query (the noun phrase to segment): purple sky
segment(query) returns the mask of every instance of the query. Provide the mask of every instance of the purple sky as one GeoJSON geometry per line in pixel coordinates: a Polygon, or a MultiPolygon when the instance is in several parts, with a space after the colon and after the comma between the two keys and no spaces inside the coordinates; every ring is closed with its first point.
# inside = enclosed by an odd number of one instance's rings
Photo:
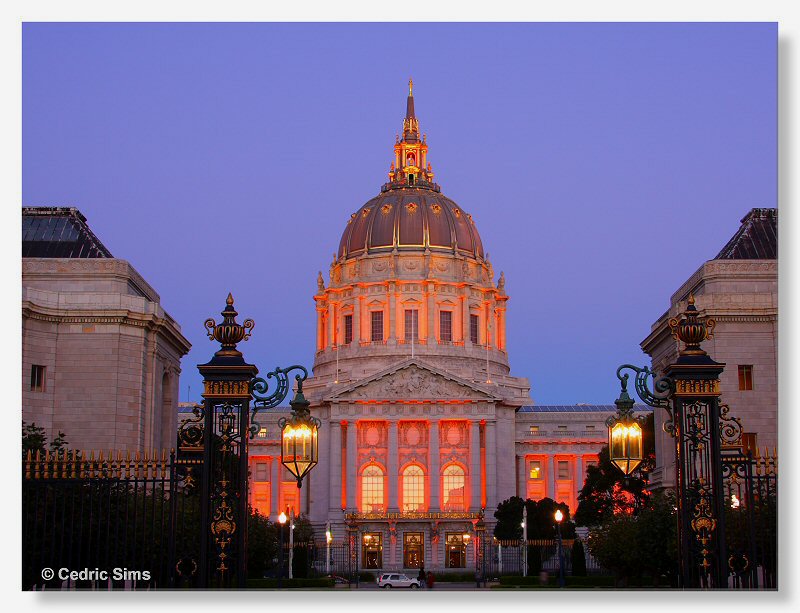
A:
{"type": "Polygon", "coordinates": [[[76,205],[113,255],[130,261],[161,295],[162,303],[194,346],[183,362],[180,399],[199,399],[200,381],[195,365],[207,361],[215,349],[202,330],[205,317],[218,317],[228,290],[233,292],[240,315],[257,320],[253,338],[241,348],[264,374],[278,365],[313,364],[316,275],[327,270],[349,215],[379,191],[388,171],[395,134],[401,130],[408,76],[414,76],[417,117],[428,137],[429,157],[443,192],[473,215],[496,274],[505,271],[509,296],[508,346],[513,375],[529,377],[537,404],[610,403],[619,393],[614,371],[621,362],[648,363],[639,346],[679,285],[723,246],[750,208],[777,206],[776,77],[777,25],[771,24],[26,24],[23,29],[23,205],[76,205]]]}

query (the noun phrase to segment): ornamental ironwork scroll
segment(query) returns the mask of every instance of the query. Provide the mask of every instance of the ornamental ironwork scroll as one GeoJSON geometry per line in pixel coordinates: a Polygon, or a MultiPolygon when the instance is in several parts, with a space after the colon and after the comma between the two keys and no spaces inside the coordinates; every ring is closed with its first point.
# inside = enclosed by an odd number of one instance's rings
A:
{"type": "Polygon", "coordinates": [[[277,407],[286,397],[290,388],[289,383],[289,373],[294,370],[302,371],[295,375],[295,379],[302,390],[302,383],[308,378],[308,372],[306,368],[300,365],[293,365],[285,368],[277,367],[263,378],[259,377],[250,380],[250,392],[253,398],[253,402],[250,420],[250,438],[256,436],[260,429],[260,424],[256,420],[257,415],[260,410],[266,410],[277,407]],[[270,389],[270,380],[274,378],[274,389],[270,389]]]}

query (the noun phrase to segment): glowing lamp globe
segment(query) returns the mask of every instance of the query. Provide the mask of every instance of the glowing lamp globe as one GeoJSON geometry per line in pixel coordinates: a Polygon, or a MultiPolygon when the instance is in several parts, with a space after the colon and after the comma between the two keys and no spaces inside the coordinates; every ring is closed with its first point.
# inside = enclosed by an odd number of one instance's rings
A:
{"type": "Polygon", "coordinates": [[[290,419],[280,419],[281,433],[281,462],[297,480],[298,488],[302,487],[302,480],[318,462],[318,433],[321,422],[317,419],[311,416],[308,408],[310,403],[303,396],[302,389],[298,388],[296,395],[290,403],[292,414],[290,419]]]}
{"type": "Polygon", "coordinates": [[[559,523],[563,520],[564,516],[561,510],[559,509],[554,513],[555,520],[558,524],[559,523]]]}
{"type": "Polygon", "coordinates": [[[643,457],[642,434],[642,428],[636,420],[623,420],[615,423],[609,430],[609,451],[611,461],[626,475],[630,475],[632,471],[636,469],[642,461],[643,457]]]}

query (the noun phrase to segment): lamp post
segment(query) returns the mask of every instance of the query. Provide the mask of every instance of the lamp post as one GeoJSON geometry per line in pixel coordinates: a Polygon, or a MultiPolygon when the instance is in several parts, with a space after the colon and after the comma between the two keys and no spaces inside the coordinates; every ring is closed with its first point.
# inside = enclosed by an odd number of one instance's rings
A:
{"type": "Polygon", "coordinates": [[[527,505],[523,501],[523,519],[521,524],[523,529],[522,544],[522,563],[523,577],[527,577],[528,564],[527,547],[527,505]]]}
{"type": "Polygon", "coordinates": [[[279,523],[279,559],[278,582],[278,589],[282,589],[283,561],[283,542],[284,544],[283,528],[286,523],[287,519],[285,512],[281,512],[278,519],[279,523]]]}
{"type": "Polygon", "coordinates": [[[462,536],[462,539],[464,543],[464,549],[465,565],[468,554],[468,545],[471,538],[471,536],[466,530],[462,536]]]}
{"type": "Polygon", "coordinates": [[[668,322],[673,337],[684,344],[675,362],[666,366],[664,376],[657,377],[647,366],[640,368],[626,363],[616,370],[622,386],[617,416],[609,419],[609,443],[612,460],[627,476],[641,461],[640,445],[636,430],[639,421],[632,417],[633,404],[626,391],[629,373],[622,374],[623,369],[635,372],[635,389],[640,399],[649,406],[662,409],[668,414],[662,429],[674,439],[676,496],[678,521],[679,586],[683,588],[725,588],[728,584],[728,558],[725,539],[725,498],[723,480],[720,405],[720,376],[726,364],[716,362],[701,347],[701,341],[713,338],[714,320],[708,317],[700,318],[693,294],[689,294],[685,312],[668,322]],[[647,380],[653,378],[653,390],[649,388],[647,380]],[[616,442],[617,459],[613,449],[616,442]]]}
{"type": "Polygon", "coordinates": [[[330,556],[331,548],[331,544],[333,539],[332,535],[330,522],[327,522],[325,536],[326,534],[326,575],[330,576],[330,570],[331,554],[330,556]]]}
{"type": "Polygon", "coordinates": [[[559,575],[559,587],[564,588],[563,554],[563,550],[560,526],[564,516],[561,510],[557,509],[554,515],[557,530],[558,544],[559,575]]]}
{"type": "Polygon", "coordinates": [[[295,520],[293,507],[290,511],[289,530],[289,540],[288,563],[288,578],[291,579],[293,578],[293,555],[294,539],[293,534],[295,526],[294,521],[295,520]]]}

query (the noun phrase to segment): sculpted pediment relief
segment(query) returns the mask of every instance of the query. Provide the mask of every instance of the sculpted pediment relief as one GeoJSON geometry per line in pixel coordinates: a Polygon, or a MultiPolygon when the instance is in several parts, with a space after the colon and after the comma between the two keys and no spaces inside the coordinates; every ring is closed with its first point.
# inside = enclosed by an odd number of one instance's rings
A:
{"type": "Polygon", "coordinates": [[[492,395],[472,385],[415,364],[411,363],[358,384],[335,395],[335,400],[432,400],[459,399],[493,401],[492,395]]]}

